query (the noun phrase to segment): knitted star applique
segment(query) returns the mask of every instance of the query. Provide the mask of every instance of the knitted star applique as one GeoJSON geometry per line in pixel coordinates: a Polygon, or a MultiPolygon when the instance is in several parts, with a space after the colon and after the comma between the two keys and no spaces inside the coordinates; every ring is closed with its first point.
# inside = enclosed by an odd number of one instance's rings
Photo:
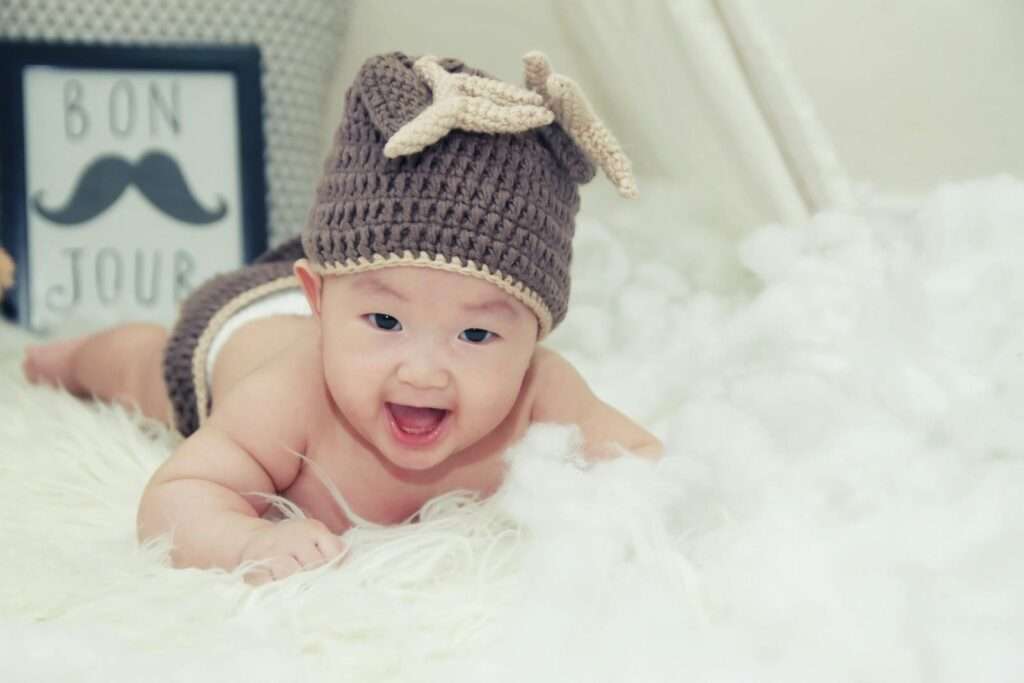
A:
{"type": "Polygon", "coordinates": [[[444,137],[453,129],[489,133],[515,133],[550,124],[554,119],[554,113],[546,106],[542,95],[515,85],[474,75],[448,72],[434,56],[423,56],[413,64],[414,71],[429,85],[433,95],[433,102],[389,138],[384,148],[384,155],[390,158],[417,153],[444,137]]]}
{"type": "Polygon", "coordinates": [[[566,76],[554,73],[545,55],[535,50],[523,56],[526,84],[529,89],[541,95],[547,107],[553,111],[557,121],[593,163],[600,167],[624,197],[633,198],[638,197],[638,190],[630,161],[613,135],[598,117],[578,84],[566,76]]]}

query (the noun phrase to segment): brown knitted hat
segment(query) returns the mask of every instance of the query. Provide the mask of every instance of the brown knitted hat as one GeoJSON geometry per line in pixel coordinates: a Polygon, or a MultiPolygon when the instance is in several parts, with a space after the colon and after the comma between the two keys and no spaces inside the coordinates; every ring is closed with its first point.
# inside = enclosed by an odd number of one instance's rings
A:
{"type": "Polygon", "coordinates": [[[541,338],[564,318],[567,307],[574,218],[579,206],[578,186],[594,176],[592,160],[600,164],[627,197],[636,195],[628,161],[611,135],[597,119],[574,82],[551,72],[544,56],[533,52],[525,57],[527,88],[497,81],[455,60],[426,57],[415,60],[399,52],[371,58],[363,65],[347,93],[343,120],[334,138],[303,239],[304,250],[314,269],[321,274],[346,274],[400,265],[438,268],[486,279],[518,299],[538,316],[541,338]]]}

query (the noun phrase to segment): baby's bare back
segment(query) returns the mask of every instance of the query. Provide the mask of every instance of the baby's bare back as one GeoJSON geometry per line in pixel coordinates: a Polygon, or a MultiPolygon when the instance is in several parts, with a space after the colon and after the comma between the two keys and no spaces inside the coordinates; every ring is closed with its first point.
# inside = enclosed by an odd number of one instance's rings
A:
{"type": "Polygon", "coordinates": [[[316,330],[315,320],[309,316],[289,315],[274,315],[252,321],[242,326],[227,340],[217,358],[212,375],[211,390],[214,406],[219,398],[225,396],[239,381],[259,369],[297,352],[302,352],[303,341],[315,340],[316,330]]]}
{"type": "MultiPolygon", "coordinates": [[[[340,415],[327,390],[319,348],[316,320],[307,316],[273,316],[245,324],[227,341],[216,361],[212,378],[213,414],[220,419],[265,424],[280,423],[283,416],[291,422],[280,426],[281,434],[302,434],[301,440],[291,436],[288,442],[302,445],[301,453],[306,457],[293,480],[277,492],[300,507],[309,516],[324,522],[335,534],[346,530],[352,523],[329,490],[333,485],[356,514],[375,523],[394,524],[411,516],[430,498],[455,489],[475,490],[485,495],[494,491],[500,483],[503,469],[501,453],[524,434],[529,424],[533,391],[533,372],[528,372],[516,404],[500,425],[479,442],[429,471],[402,471],[389,462],[340,415]],[[245,410],[218,411],[219,403],[245,403],[245,410]],[[280,391],[268,396],[268,387],[280,387],[280,391]],[[288,401],[289,410],[280,410],[283,401],[288,401]]],[[[296,458],[285,449],[263,449],[263,457],[296,458]]],[[[231,431],[245,432],[247,426],[237,423],[231,431]]]]}

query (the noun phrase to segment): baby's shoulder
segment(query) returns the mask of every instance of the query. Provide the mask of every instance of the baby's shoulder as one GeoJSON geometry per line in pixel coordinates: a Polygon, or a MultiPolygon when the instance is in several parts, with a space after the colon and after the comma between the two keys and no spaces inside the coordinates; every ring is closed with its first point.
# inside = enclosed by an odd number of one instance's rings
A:
{"type": "Polygon", "coordinates": [[[569,360],[560,353],[552,349],[538,345],[531,362],[530,372],[535,383],[544,384],[567,379],[582,378],[578,372],[569,360]]]}
{"type": "Polygon", "coordinates": [[[277,401],[286,401],[301,407],[302,411],[308,413],[319,398],[323,397],[324,378],[322,360],[315,344],[308,344],[303,341],[276,355],[255,373],[261,389],[272,393],[265,397],[277,401]]]}
{"type": "Polygon", "coordinates": [[[531,366],[534,370],[538,370],[550,367],[555,364],[568,362],[560,353],[548,347],[538,344],[536,345],[531,363],[531,366]]]}
{"type": "Polygon", "coordinates": [[[244,425],[245,431],[260,431],[267,437],[272,432],[279,435],[288,434],[288,441],[304,440],[311,416],[315,414],[317,397],[324,395],[319,389],[322,379],[319,355],[305,351],[299,344],[295,347],[275,355],[240,379],[221,397],[214,401],[213,415],[222,421],[244,425]]]}
{"type": "Polygon", "coordinates": [[[583,378],[570,361],[556,351],[539,345],[534,354],[529,373],[529,389],[531,401],[531,421],[558,421],[559,415],[572,413],[571,408],[585,397],[590,395],[590,390],[583,378]]]}

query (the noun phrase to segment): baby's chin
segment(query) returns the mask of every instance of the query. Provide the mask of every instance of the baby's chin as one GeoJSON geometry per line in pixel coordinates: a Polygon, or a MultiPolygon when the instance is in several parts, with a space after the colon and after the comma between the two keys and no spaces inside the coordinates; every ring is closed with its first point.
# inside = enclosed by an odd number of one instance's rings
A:
{"type": "Polygon", "coordinates": [[[404,471],[420,473],[427,473],[433,470],[445,462],[450,457],[450,453],[445,453],[438,456],[422,456],[411,458],[406,454],[392,453],[384,453],[384,457],[394,466],[404,471]]]}
{"type": "Polygon", "coordinates": [[[409,473],[421,473],[426,474],[439,468],[453,456],[455,452],[451,447],[440,447],[424,451],[412,451],[392,447],[379,449],[380,455],[393,466],[409,473]]]}

